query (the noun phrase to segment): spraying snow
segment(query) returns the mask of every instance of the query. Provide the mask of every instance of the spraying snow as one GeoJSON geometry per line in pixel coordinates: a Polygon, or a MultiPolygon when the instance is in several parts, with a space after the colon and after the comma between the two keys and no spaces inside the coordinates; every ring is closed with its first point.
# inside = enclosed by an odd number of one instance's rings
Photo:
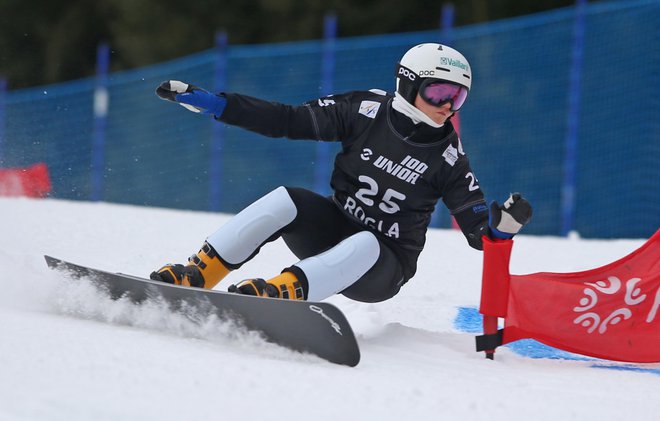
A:
{"type": "MultiPolygon", "coordinates": [[[[189,311],[174,314],[157,301],[138,306],[124,300],[113,301],[87,283],[72,281],[46,268],[43,253],[96,268],[145,276],[165,262],[183,262],[228,215],[56,200],[0,199],[0,261],[3,273],[0,304],[0,420],[237,419],[391,420],[408,419],[577,419],[581,420],[650,419],[659,413],[660,364],[629,366],[588,359],[568,359],[541,353],[536,359],[510,348],[499,348],[494,362],[474,352],[474,336],[456,322],[478,306],[481,278],[481,253],[469,248],[459,231],[431,230],[415,276],[394,299],[378,304],[355,303],[339,296],[328,299],[345,313],[357,335],[363,358],[356,368],[334,365],[313,356],[303,355],[264,342],[258,334],[235,329],[232,323],[189,311]]],[[[511,263],[511,273],[583,271],[616,260],[640,246],[644,239],[607,241],[523,236],[517,236],[511,263]]],[[[280,240],[264,247],[261,254],[222,282],[218,290],[247,277],[269,277],[297,261],[280,240]]]]}

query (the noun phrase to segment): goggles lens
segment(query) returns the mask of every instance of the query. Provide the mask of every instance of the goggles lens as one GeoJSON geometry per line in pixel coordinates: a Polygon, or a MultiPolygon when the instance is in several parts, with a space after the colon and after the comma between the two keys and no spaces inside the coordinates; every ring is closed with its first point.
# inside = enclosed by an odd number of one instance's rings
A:
{"type": "Polygon", "coordinates": [[[448,102],[451,104],[451,111],[457,111],[463,105],[467,97],[468,91],[465,87],[451,83],[441,82],[431,82],[421,87],[420,92],[420,96],[431,105],[438,106],[448,102]]]}

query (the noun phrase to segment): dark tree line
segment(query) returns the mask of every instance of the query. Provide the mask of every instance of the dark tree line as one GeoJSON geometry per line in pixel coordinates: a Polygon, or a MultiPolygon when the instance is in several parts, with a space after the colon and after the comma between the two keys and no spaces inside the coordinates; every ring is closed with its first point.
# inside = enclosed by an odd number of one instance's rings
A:
{"type": "MultiPolygon", "coordinates": [[[[112,70],[126,69],[155,63],[212,48],[215,31],[225,30],[232,44],[249,44],[318,39],[322,37],[324,15],[333,11],[338,17],[338,37],[429,30],[438,28],[442,1],[420,0],[409,1],[393,0],[93,0],[0,0],[0,75],[7,79],[11,89],[75,79],[95,74],[96,47],[102,40],[110,44],[112,53],[112,70]]],[[[455,26],[461,26],[573,5],[574,0],[455,0],[455,26]]]]}

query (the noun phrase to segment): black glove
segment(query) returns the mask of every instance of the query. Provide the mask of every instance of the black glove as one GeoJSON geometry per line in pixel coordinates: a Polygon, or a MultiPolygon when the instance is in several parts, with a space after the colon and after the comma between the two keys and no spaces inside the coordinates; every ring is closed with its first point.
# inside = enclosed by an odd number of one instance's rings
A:
{"type": "Polygon", "coordinates": [[[162,82],[156,90],[156,94],[162,99],[175,102],[189,110],[197,113],[210,114],[217,118],[221,116],[226,106],[227,102],[225,96],[215,95],[195,86],[180,81],[172,80],[162,82]]]}
{"type": "Polygon", "coordinates": [[[532,209],[531,204],[518,193],[512,193],[501,207],[496,201],[491,202],[489,216],[489,226],[491,231],[492,237],[502,239],[510,239],[521,230],[524,226],[530,222],[532,215],[532,209]]]}

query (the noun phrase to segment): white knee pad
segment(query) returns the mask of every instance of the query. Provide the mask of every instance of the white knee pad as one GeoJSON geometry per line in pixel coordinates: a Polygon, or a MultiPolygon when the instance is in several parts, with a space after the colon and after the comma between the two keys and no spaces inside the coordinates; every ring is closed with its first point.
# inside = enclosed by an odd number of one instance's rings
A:
{"type": "Polygon", "coordinates": [[[363,231],[348,238],[326,252],[303,260],[295,265],[305,273],[309,283],[308,301],[319,301],[336,294],[347,288],[361,278],[376,262],[380,254],[380,245],[373,233],[363,231]]]}
{"type": "Polygon", "coordinates": [[[236,265],[245,262],[263,242],[276,232],[292,222],[298,213],[293,201],[284,187],[278,188],[259,199],[237,214],[215,232],[207,238],[207,241],[227,263],[236,265]]]}

